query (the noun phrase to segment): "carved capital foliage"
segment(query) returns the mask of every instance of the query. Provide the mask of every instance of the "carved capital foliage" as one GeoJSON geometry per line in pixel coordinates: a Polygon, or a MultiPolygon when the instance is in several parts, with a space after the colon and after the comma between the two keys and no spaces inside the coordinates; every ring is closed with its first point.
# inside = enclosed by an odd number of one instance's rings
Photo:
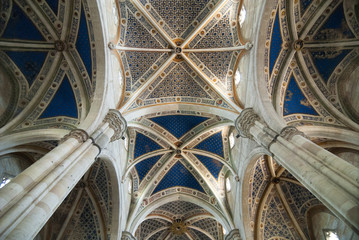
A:
{"type": "Polygon", "coordinates": [[[136,240],[136,238],[132,236],[132,234],[126,231],[123,231],[122,234],[121,240],[136,240]]]}
{"type": "Polygon", "coordinates": [[[110,109],[108,113],[104,119],[104,122],[107,122],[111,128],[115,131],[114,135],[111,138],[111,142],[119,139],[123,137],[127,129],[127,125],[126,121],[123,117],[118,110],[114,109],[110,109]]]}
{"type": "Polygon", "coordinates": [[[242,240],[241,235],[240,237],[240,233],[238,229],[235,229],[231,230],[227,236],[226,235],[225,240],[242,240]]]}
{"type": "Polygon", "coordinates": [[[300,136],[306,137],[304,133],[298,130],[296,127],[292,126],[288,126],[284,128],[283,128],[280,133],[280,136],[289,141],[290,140],[291,140],[293,136],[298,135],[302,135],[300,136]]]}
{"type": "Polygon", "coordinates": [[[74,129],[69,133],[64,136],[59,142],[60,144],[64,142],[68,139],[71,138],[75,138],[80,143],[82,143],[88,140],[89,138],[89,136],[85,130],[79,129],[74,129]]]}
{"type": "Polygon", "coordinates": [[[252,139],[252,136],[249,131],[252,126],[254,126],[255,122],[256,121],[260,121],[260,117],[256,114],[252,108],[245,108],[240,114],[236,120],[235,123],[236,130],[240,133],[241,136],[246,137],[252,139]]]}

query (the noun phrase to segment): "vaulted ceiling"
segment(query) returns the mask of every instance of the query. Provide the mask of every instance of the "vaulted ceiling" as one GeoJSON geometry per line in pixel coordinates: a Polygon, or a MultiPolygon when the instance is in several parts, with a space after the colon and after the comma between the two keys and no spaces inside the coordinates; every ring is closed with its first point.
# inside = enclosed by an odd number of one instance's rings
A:
{"type": "MultiPolygon", "coordinates": [[[[138,228],[137,221],[158,221],[146,218],[160,209],[156,204],[171,200],[173,204],[179,204],[174,196],[187,196],[181,203],[197,201],[209,215],[217,217],[224,229],[234,225],[226,197],[225,179],[229,176],[235,177],[237,173],[230,151],[229,137],[233,120],[245,105],[245,99],[237,93],[240,88],[238,70],[242,73],[248,71],[238,63],[248,56],[251,47],[263,50],[256,63],[258,74],[278,115],[289,125],[322,125],[353,129],[358,129],[358,47],[359,28],[358,3],[353,0],[323,0],[267,1],[259,33],[258,42],[244,39],[241,34],[241,23],[246,9],[254,8],[252,1],[226,0],[165,1],[155,0],[120,0],[115,2],[115,12],[118,16],[118,38],[109,45],[121,66],[122,91],[118,102],[114,103],[128,121],[128,158],[124,176],[132,179],[132,197],[128,228],[138,228]]],[[[0,135],[36,129],[72,129],[84,121],[90,110],[96,90],[102,82],[99,69],[105,65],[101,54],[104,50],[101,36],[95,34],[99,15],[95,4],[85,0],[66,1],[62,0],[1,0],[0,5],[0,84],[5,87],[0,88],[0,135]]],[[[291,190],[300,192],[310,202],[312,196],[282,168],[275,170],[270,161],[262,159],[254,168],[252,182],[245,183],[252,189],[248,195],[253,231],[260,238],[309,236],[303,222],[292,222],[296,219],[302,219],[306,208],[295,204],[305,200],[291,196],[291,190]],[[286,231],[270,231],[261,227],[267,221],[276,221],[286,231]],[[282,179],[280,184],[272,182],[274,178],[282,179]],[[262,200],[254,205],[255,196],[262,200]],[[283,201],[287,202],[286,206],[279,207],[283,201]],[[268,210],[263,206],[274,206],[268,210]]],[[[83,212],[96,212],[94,203],[104,201],[100,195],[94,196],[96,185],[87,188],[81,208],[74,217],[79,225],[85,222],[83,212]]],[[[174,222],[160,220],[164,228],[170,229],[174,222]]],[[[106,228],[99,229],[99,235],[106,235],[106,228]]],[[[95,224],[97,216],[92,217],[91,223],[95,224]]],[[[145,226],[140,226],[138,232],[144,231],[145,226]]],[[[93,172],[96,179],[97,164],[93,172]]],[[[215,238],[211,231],[204,230],[215,238]]]]}

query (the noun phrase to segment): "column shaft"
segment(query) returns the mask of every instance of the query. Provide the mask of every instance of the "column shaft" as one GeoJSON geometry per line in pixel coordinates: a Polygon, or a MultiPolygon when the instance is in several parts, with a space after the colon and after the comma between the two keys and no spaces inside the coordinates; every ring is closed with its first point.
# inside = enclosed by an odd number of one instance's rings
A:
{"type": "Polygon", "coordinates": [[[359,169],[353,166],[347,162],[315,144],[301,135],[303,134],[293,127],[289,126],[283,129],[281,133],[277,133],[271,129],[256,115],[252,109],[244,109],[236,121],[236,127],[242,136],[251,138],[270,152],[275,160],[284,167],[292,174],[336,215],[357,232],[359,232],[359,192],[359,169]]]}

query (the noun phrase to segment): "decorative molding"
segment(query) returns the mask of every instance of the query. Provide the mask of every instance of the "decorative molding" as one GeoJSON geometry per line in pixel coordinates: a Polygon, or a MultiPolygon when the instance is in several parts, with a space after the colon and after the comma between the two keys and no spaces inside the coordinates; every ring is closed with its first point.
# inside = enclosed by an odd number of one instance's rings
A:
{"type": "Polygon", "coordinates": [[[240,233],[238,229],[235,229],[231,230],[227,236],[226,235],[225,240],[242,240],[241,235],[240,237],[240,233]]]}
{"type": "Polygon", "coordinates": [[[296,127],[292,126],[288,126],[284,128],[283,128],[280,133],[279,135],[285,139],[289,141],[290,140],[291,140],[293,136],[298,135],[300,135],[307,138],[303,132],[299,131],[296,127]]]}
{"type": "Polygon", "coordinates": [[[123,230],[121,240],[138,240],[133,236],[132,235],[130,232],[124,231],[123,230]]]}
{"type": "Polygon", "coordinates": [[[252,126],[254,126],[255,122],[255,121],[259,121],[261,120],[259,116],[256,114],[252,108],[247,108],[243,110],[242,110],[235,122],[235,127],[237,131],[238,132],[239,132],[242,137],[246,137],[247,138],[252,139],[252,136],[249,131],[252,126]]]}
{"type": "Polygon", "coordinates": [[[90,138],[88,134],[85,130],[81,129],[75,129],[73,130],[72,130],[62,138],[59,142],[59,144],[63,143],[64,142],[68,139],[71,138],[75,138],[80,143],[82,143],[86,141],[90,138]]]}
{"type": "Polygon", "coordinates": [[[127,125],[126,121],[123,117],[118,110],[114,109],[110,109],[103,121],[109,123],[110,128],[112,128],[115,132],[113,136],[111,138],[111,142],[115,141],[124,137],[125,133],[127,129],[127,125]]]}

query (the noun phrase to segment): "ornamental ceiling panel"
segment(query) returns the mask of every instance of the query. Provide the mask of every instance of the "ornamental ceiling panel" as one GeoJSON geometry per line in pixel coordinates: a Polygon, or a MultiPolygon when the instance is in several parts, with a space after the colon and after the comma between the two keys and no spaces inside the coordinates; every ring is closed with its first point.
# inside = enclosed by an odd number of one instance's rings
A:
{"type": "Polygon", "coordinates": [[[286,170],[280,166],[269,156],[264,156],[258,159],[250,175],[248,187],[248,209],[251,220],[249,224],[255,239],[269,239],[273,238],[288,239],[309,239],[310,234],[308,228],[307,216],[311,208],[322,204],[286,170]]]}
{"type": "Polygon", "coordinates": [[[0,127],[16,117],[16,120],[1,131],[20,131],[32,129],[55,128],[72,129],[84,120],[89,110],[96,85],[96,73],[97,75],[95,40],[92,16],[87,1],[83,0],[77,0],[69,7],[65,7],[65,1],[41,1],[33,2],[4,0],[1,5],[0,48],[0,62],[4,70],[0,70],[10,80],[11,100],[5,112],[0,117],[0,127]]]}
{"type": "Polygon", "coordinates": [[[137,229],[135,236],[139,239],[223,239],[223,228],[221,224],[213,218],[211,214],[203,208],[196,204],[184,201],[172,201],[161,206],[152,211],[146,218],[146,220],[141,223],[137,229]],[[154,238],[155,235],[158,238],[154,238]]]}
{"type": "Polygon", "coordinates": [[[284,120],[289,124],[300,125],[334,125],[351,128],[358,129],[356,113],[346,110],[349,108],[338,91],[343,83],[358,66],[358,16],[354,12],[355,1],[330,0],[332,1],[298,1],[290,3],[283,1],[276,1],[269,5],[272,14],[268,20],[267,27],[265,47],[264,69],[268,92],[278,113],[283,116],[284,120]]]}
{"type": "Polygon", "coordinates": [[[233,89],[234,81],[234,73],[239,61],[240,56],[247,50],[251,49],[251,44],[243,42],[239,33],[239,10],[241,5],[239,1],[226,0],[222,1],[153,1],[125,0],[119,2],[120,20],[120,29],[119,40],[114,44],[110,44],[111,49],[116,49],[123,68],[124,93],[120,107],[121,112],[133,111],[138,108],[145,108],[159,105],[178,104],[184,103],[215,107],[234,112],[240,111],[233,89]]]}

